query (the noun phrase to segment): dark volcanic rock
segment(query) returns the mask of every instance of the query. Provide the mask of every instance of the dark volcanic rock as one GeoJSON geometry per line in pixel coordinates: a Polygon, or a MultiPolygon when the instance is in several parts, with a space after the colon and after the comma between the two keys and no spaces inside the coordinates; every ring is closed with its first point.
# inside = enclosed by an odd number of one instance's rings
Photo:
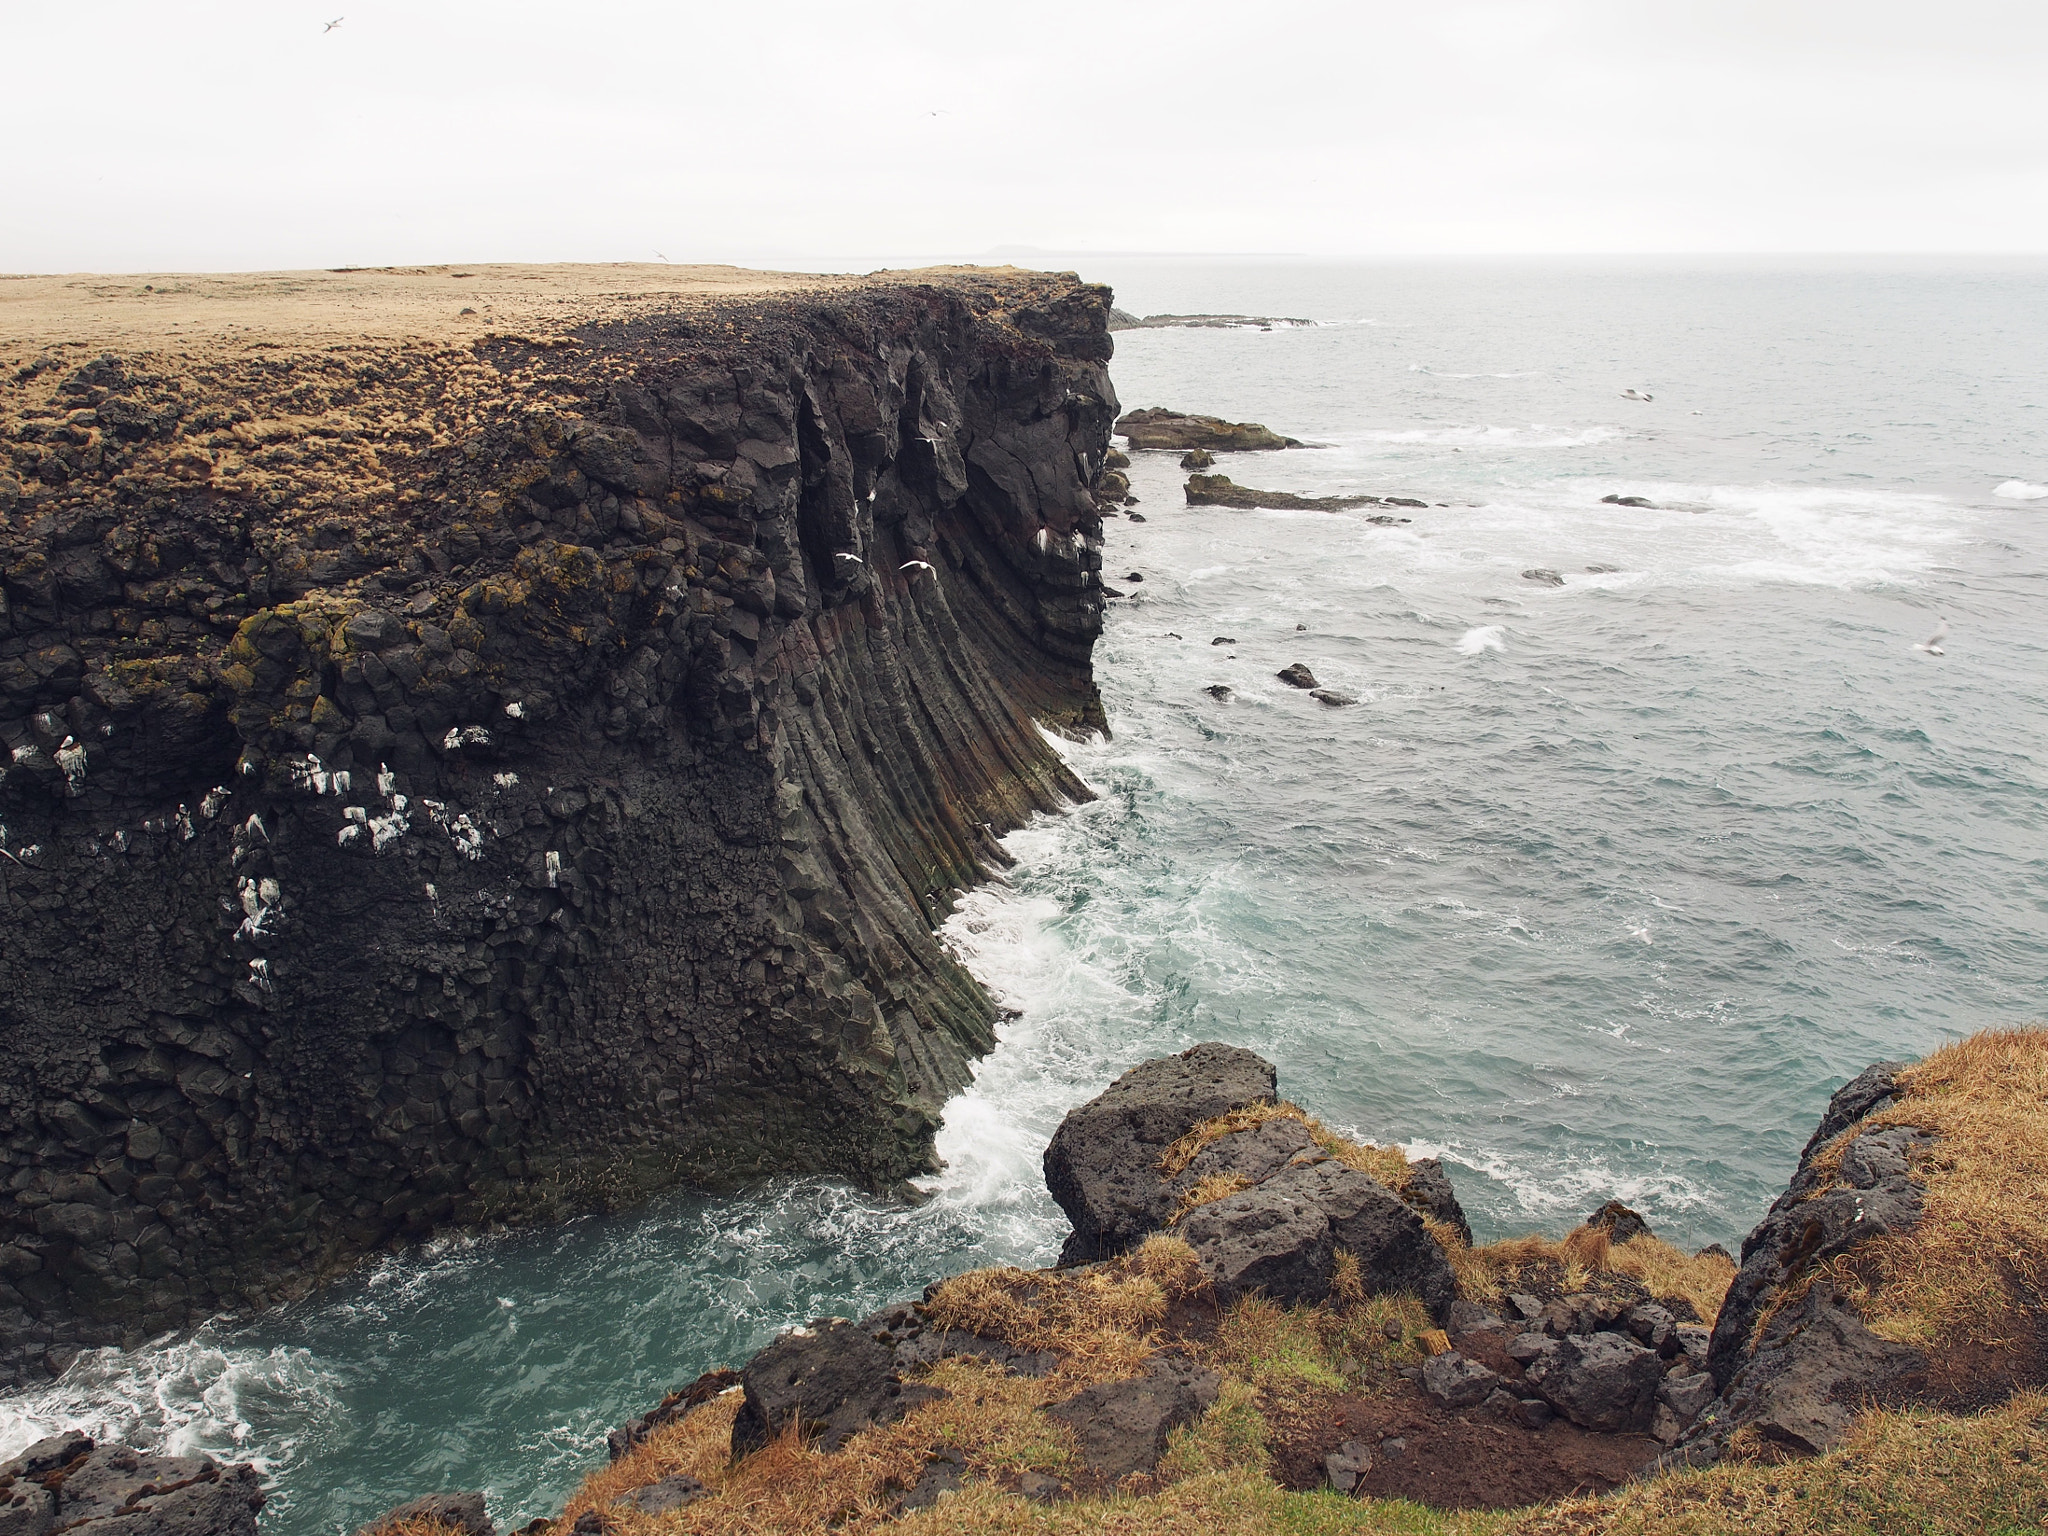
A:
{"type": "Polygon", "coordinates": [[[1302,689],[1312,690],[1320,686],[1311,671],[1304,663],[1294,663],[1283,669],[1276,675],[1290,686],[1302,689]]]}
{"type": "Polygon", "coordinates": [[[600,322],[446,349],[237,341],[201,364],[153,353],[0,381],[0,418],[37,434],[4,446],[51,468],[0,535],[0,1025],[0,1157],[0,1381],[43,1373],[44,1358],[274,1302],[357,1257],[451,1228],[615,1206],[683,1178],[726,1182],[781,1170],[832,1171],[884,1190],[929,1167],[939,1108],[994,1040],[991,1000],[933,934],[950,896],[1004,865],[1000,833],[1087,794],[1035,727],[1102,728],[1089,660],[1101,619],[1100,510],[1086,476],[1110,446],[1107,293],[1061,277],[858,282],[838,291],[638,305],[600,322]],[[411,420],[400,436],[306,423],[411,420]],[[65,423],[108,389],[99,426],[65,423]]]}
{"type": "Polygon", "coordinates": [[[1206,449],[1194,449],[1183,455],[1178,465],[1181,469],[1191,471],[1208,469],[1213,467],[1216,461],[1213,453],[1206,449]]]}
{"type": "Polygon", "coordinates": [[[1067,1114],[1042,1156],[1047,1187],[1075,1227],[1060,1256],[1063,1265],[1111,1257],[1167,1224],[1175,1203],[1156,1166],[1170,1144],[1201,1121],[1275,1097],[1275,1068],[1248,1050],[1207,1042],[1178,1055],[1149,1061],[1123,1075],[1099,1096],[1067,1114]]]}
{"type": "Polygon", "coordinates": [[[1214,452],[1254,451],[1302,447],[1301,442],[1272,432],[1260,424],[1227,422],[1217,417],[1185,414],[1162,408],[1146,408],[1127,413],[1116,421],[1114,430],[1128,439],[1132,448],[1177,450],[1202,449],[1214,452]]]}
{"type": "Polygon", "coordinates": [[[1149,328],[1196,328],[1247,329],[1300,328],[1314,326],[1314,321],[1295,317],[1273,317],[1227,314],[1160,314],[1141,318],[1113,309],[1109,326],[1110,331],[1149,328]]]}
{"type": "Polygon", "coordinates": [[[1453,1230],[1466,1246],[1472,1246],[1473,1236],[1469,1223],[1440,1160],[1432,1157],[1413,1160],[1408,1180],[1401,1197],[1425,1215],[1442,1222],[1453,1230]]]}
{"type": "Polygon", "coordinates": [[[1152,1470],[1164,1453],[1172,1430],[1197,1418],[1215,1399],[1220,1379],[1177,1356],[1156,1356],[1142,1376],[1093,1386],[1042,1411],[1074,1428],[1083,1460],[1089,1470],[1108,1480],[1152,1470]]]}
{"type": "Polygon", "coordinates": [[[1196,1208],[1181,1221],[1176,1232],[1193,1247],[1204,1275],[1220,1301],[1226,1304],[1256,1290],[1286,1305],[1323,1300],[1329,1293],[1334,1246],[1329,1219],[1315,1200],[1315,1191],[1303,1188],[1297,1181],[1276,1179],[1196,1208]]]}
{"type": "Polygon", "coordinates": [[[671,1513],[709,1496],[709,1490],[699,1480],[686,1474],[671,1474],[621,1496],[616,1503],[638,1513],[655,1515],[671,1513]]]}
{"type": "Polygon", "coordinates": [[[1625,1243],[1636,1237],[1650,1235],[1650,1229],[1646,1221],[1636,1212],[1618,1200],[1611,1200],[1587,1217],[1584,1225],[1594,1230],[1605,1232],[1612,1243],[1625,1243]]]}
{"type": "Polygon", "coordinates": [[[1556,571],[1545,568],[1532,568],[1522,572],[1523,579],[1548,586],[1559,587],[1565,584],[1563,576],[1556,571]]]}
{"type": "Polygon", "coordinates": [[[1608,1432],[1633,1432],[1649,1429],[1656,1405],[1656,1392],[1665,1374],[1658,1354],[1617,1333],[1601,1332],[1550,1341],[1525,1367],[1529,1382],[1554,1408],[1584,1428],[1608,1432]]]}
{"type": "Polygon", "coordinates": [[[488,1517],[485,1496],[482,1492],[470,1491],[422,1496],[392,1509],[361,1527],[358,1536],[373,1536],[402,1521],[436,1522],[463,1536],[497,1536],[495,1524],[488,1517]]]}
{"type": "Polygon", "coordinates": [[[118,1444],[97,1446],[85,1435],[67,1434],[44,1439],[0,1467],[0,1531],[9,1536],[41,1536],[54,1531],[75,1531],[84,1536],[256,1536],[256,1516],[266,1502],[254,1468],[247,1463],[224,1465],[207,1456],[167,1457],[139,1452],[118,1444]]]}
{"type": "Polygon", "coordinates": [[[1337,511],[1368,505],[1384,504],[1381,498],[1365,495],[1310,497],[1238,486],[1228,476],[1196,473],[1189,476],[1184,488],[1187,504],[1194,506],[1217,506],[1246,509],[1337,511]]]}
{"type": "Polygon", "coordinates": [[[1358,701],[1357,696],[1345,690],[1319,687],[1311,691],[1311,696],[1327,706],[1340,707],[1355,705],[1358,701]]]}
{"type": "MultiPolygon", "coordinates": [[[[1927,1361],[1919,1351],[1875,1336],[1834,1284],[1813,1277],[1816,1267],[1877,1236],[1910,1230],[1921,1218],[1924,1192],[1912,1176],[1912,1159],[1934,1143],[1931,1134],[1908,1125],[1856,1132],[1864,1117],[1890,1104],[1900,1063],[1884,1061],[1867,1070],[1835,1093],[1785,1192],[1742,1244],[1742,1263],[1716,1321],[1705,1363],[1721,1393],[1666,1460],[1695,1465],[1714,1459],[1729,1436],[1746,1425],[1767,1440],[1798,1453],[1823,1451],[1835,1444],[1857,1412],[1874,1402],[1907,1400],[1924,1391],[1927,1361]],[[1840,1154],[1838,1175],[1831,1180],[1814,1166],[1818,1154],[1845,1133],[1854,1136],[1840,1154]]],[[[1689,1330],[1676,1329],[1691,1358],[1689,1330]]]]}
{"type": "Polygon", "coordinates": [[[926,1389],[903,1387],[891,1348],[877,1340],[867,1327],[840,1319],[784,1334],[749,1362],[742,1372],[744,1399],[731,1434],[735,1456],[762,1448],[789,1423],[798,1421],[805,1436],[834,1451],[863,1427],[892,1420],[932,1394],[926,1389]]]}
{"type": "Polygon", "coordinates": [[[1425,1392],[1449,1409],[1460,1409],[1474,1406],[1484,1401],[1502,1385],[1502,1379],[1496,1372],[1452,1350],[1429,1357],[1423,1364],[1421,1381],[1425,1392]]]}

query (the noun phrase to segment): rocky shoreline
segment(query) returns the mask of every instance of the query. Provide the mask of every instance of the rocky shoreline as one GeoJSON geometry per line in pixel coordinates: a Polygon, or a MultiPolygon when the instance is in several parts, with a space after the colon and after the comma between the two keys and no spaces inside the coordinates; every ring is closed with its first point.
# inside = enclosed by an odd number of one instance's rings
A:
{"type": "Polygon", "coordinates": [[[0,387],[0,1143],[0,1381],[60,1372],[75,1352],[278,1302],[380,1248],[450,1229],[622,1205],[667,1184],[822,1169],[886,1189],[929,1167],[938,1110],[994,1039],[991,1001],[933,934],[956,892],[1003,866],[1000,833],[1087,794],[1040,732],[1105,728],[1089,664],[1102,613],[1098,487],[1118,406],[1106,373],[1108,292],[1066,277],[966,270],[826,280],[675,268],[445,269],[141,281],[31,280],[9,286],[12,367],[0,387]]]}
{"type": "MultiPolygon", "coordinates": [[[[2048,1383],[2037,1352],[1963,1391],[1954,1357],[1880,1338],[1843,1290],[1842,1274],[1921,1222],[1937,1133],[1910,1121],[1952,1116],[1928,1070],[1881,1062],[1835,1093],[1788,1189],[1744,1244],[1740,1268],[1716,1248],[1688,1257],[1659,1242],[1635,1213],[1612,1201],[1559,1243],[1531,1237],[1476,1250],[1441,1165],[1338,1137],[1281,1098],[1272,1065],[1239,1048],[1213,1043],[1136,1067],[1064,1121],[1044,1154],[1047,1187],[1074,1224],[1058,1269],[982,1271],[933,1283],[922,1297],[862,1320],[824,1319],[786,1333],[738,1370],[714,1371],[611,1436],[611,1458],[556,1518],[527,1528],[589,1536],[694,1507],[678,1528],[726,1530],[717,1513],[751,1467],[782,1456],[780,1476],[874,1477],[875,1486],[814,1489],[816,1525],[884,1525],[959,1498],[1020,1498],[1043,1505],[1113,1496],[1142,1501],[1204,1472],[1199,1447],[1249,1411],[1266,1425],[1258,1462],[1280,1489],[1409,1500],[1443,1509],[1505,1509],[1648,1485],[1687,1469],[1817,1456],[1844,1442],[1860,1413],[1918,1403],[1988,1405],[2048,1383]],[[1002,1403],[984,1429],[1037,1447],[1006,1459],[958,1439],[948,1420],[1002,1403]]],[[[2040,1079],[2048,1032],[2004,1037],[2040,1079]]],[[[364,1531],[417,1536],[397,1511],[364,1531]]],[[[440,1495],[477,1514],[480,1495],[440,1495]]]]}

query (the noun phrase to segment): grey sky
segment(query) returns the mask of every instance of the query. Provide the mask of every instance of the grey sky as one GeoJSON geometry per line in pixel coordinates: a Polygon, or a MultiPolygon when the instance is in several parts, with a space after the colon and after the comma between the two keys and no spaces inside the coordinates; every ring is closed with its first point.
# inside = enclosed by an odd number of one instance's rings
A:
{"type": "Polygon", "coordinates": [[[1404,0],[947,5],[925,1],[542,5],[515,0],[224,0],[207,4],[4,1],[0,270],[242,268],[500,259],[735,261],[855,266],[1024,244],[1061,249],[1371,253],[1594,251],[2048,251],[2048,5],[1997,0],[1679,0],[1404,0]]]}

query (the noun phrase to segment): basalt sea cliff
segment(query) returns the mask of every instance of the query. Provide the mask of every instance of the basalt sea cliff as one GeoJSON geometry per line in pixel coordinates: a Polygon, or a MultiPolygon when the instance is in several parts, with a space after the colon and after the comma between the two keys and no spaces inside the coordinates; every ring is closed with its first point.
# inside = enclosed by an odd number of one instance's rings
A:
{"type": "Polygon", "coordinates": [[[1106,290],[1037,274],[949,271],[819,280],[701,268],[472,268],[219,278],[41,279],[0,283],[0,1165],[0,1377],[58,1369],[73,1351],[276,1301],[396,1240],[622,1202],[669,1183],[810,1168],[888,1188],[929,1166],[938,1109],[993,1040],[990,1000],[932,934],[954,892],[1002,865],[998,834],[1085,793],[1041,731],[1103,728],[1089,660],[1102,615],[1097,479],[1114,419],[1106,290]]]}

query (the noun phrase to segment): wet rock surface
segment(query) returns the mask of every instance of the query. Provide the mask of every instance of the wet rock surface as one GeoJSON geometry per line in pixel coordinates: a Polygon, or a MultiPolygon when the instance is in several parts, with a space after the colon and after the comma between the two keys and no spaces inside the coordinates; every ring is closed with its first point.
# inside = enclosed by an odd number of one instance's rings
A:
{"type": "Polygon", "coordinates": [[[929,1167],[938,1109],[994,1038],[990,1001],[932,933],[949,897],[1005,863],[998,834],[1085,793],[1034,726],[1101,728],[1088,658],[1101,621],[1100,510],[1093,491],[1114,416],[1104,291],[1057,278],[955,276],[732,301],[665,301],[557,333],[345,349],[255,335],[181,353],[124,352],[0,380],[0,444],[22,489],[0,511],[0,927],[0,1161],[0,1381],[40,1374],[47,1359],[278,1300],[394,1241],[623,1203],[682,1178],[722,1182],[779,1170],[831,1170],[883,1189],[929,1167]]]}
{"type": "Polygon", "coordinates": [[[1257,423],[1234,423],[1212,416],[1180,413],[1166,408],[1154,407],[1131,411],[1116,420],[1114,431],[1127,438],[1132,449],[1205,450],[1212,453],[1274,450],[1304,446],[1257,423]]]}
{"type": "Polygon", "coordinates": [[[225,1465],[205,1456],[169,1457],[140,1452],[119,1444],[97,1445],[84,1435],[66,1434],[44,1439],[0,1467],[0,1529],[12,1536],[44,1536],[55,1531],[75,1531],[95,1536],[254,1536],[265,1499],[254,1467],[246,1463],[225,1465]]]}

